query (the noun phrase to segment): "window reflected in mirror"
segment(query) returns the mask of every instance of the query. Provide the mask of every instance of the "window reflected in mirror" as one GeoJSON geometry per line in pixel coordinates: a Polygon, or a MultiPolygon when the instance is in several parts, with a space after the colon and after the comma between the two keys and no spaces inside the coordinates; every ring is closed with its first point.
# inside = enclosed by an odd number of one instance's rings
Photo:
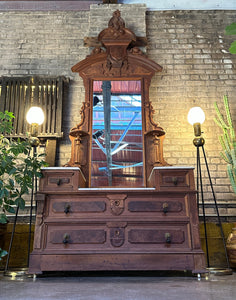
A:
{"type": "Polygon", "coordinates": [[[96,187],[143,187],[143,152],[142,129],[142,116],[141,81],[94,81],[93,86],[93,120],[92,143],[91,187],[96,187]]]}

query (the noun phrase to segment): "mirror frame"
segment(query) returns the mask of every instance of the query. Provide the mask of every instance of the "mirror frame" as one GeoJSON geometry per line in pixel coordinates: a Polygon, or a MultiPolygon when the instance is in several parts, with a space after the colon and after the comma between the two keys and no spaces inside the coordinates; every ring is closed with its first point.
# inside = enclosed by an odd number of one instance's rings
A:
{"type": "Polygon", "coordinates": [[[80,111],[81,119],[80,123],[71,129],[69,136],[72,144],[71,149],[71,159],[65,166],[75,166],[80,167],[86,180],[86,187],[91,187],[91,159],[92,137],[93,90],[93,82],[99,80],[141,80],[142,114],[143,148],[144,185],[148,187],[148,179],[152,171],[153,167],[168,165],[163,157],[163,140],[166,133],[159,124],[154,122],[153,117],[154,111],[151,103],[149,99],[149,89],[152,77],[157,72],[162,71],[162,67],[158,64],[148,58],[139,48],[135,46],[136,37],[134,33],[125,27],[125,22],[120,16],[120,10],[113,12],[113,16],[110,20],[107,28],[100,32],[98,39],[101,43],[103,47],[97,47],[93,49],[90,55],[72,67],[72,71],[79,73],[83,80],[85,89],[85,100],[80,111]]]}

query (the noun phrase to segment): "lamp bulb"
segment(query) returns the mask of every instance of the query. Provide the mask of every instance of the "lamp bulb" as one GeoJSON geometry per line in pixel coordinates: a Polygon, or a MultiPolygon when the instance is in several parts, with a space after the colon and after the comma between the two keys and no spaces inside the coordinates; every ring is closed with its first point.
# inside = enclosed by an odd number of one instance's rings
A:
{"type": "Polygon", "coordinates": [[[32,106],[28,111],[26,115],[26,119],[29,124],[31,124],[35,123],[39,125],[41,125],[44,121],[44,115],[43,111],[40,107],[32,106]]]}
{"type": "Polygon", "coordinates": [[[194,123],[198,123],[202,124],[205,120],[205,114],[203,110],[199,107],[194,107],[190,109],[188,113],[188,122],[192,125],[196,124],[194,123]]]}

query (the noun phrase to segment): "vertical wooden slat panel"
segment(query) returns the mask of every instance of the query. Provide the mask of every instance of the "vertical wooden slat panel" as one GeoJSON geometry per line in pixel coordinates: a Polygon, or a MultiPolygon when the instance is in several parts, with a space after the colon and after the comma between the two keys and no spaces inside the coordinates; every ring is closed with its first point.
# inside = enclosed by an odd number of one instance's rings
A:
{"type": "Polygon", "coordinates": [[[34,78],[33,84],[34,88],[33,97],[33,106],[38,106],[39,104],[39,80],[36,76],[36,78],[34,78]]]}
{"type": "Polygon", "coordinates": [[[55,133],[55,129],[56,115],[56,104],[57,98],[56,100],[57,95],[56,90],[56,83],[54,79],[52,82],[52,108],[51,106],[52,114],[51,129],[51,133],[53,134],[55,133]]]}
{"type": "MultiPolygon", "coordinates": [[[[30,102],[32,90],[31,87],[31,80],[30,78],[27,82],[27,84],[25,86],[25,112],[26,114],[29,109],[31,105],[31,100],[30,102]]],[[[29,132],[29,127],[26,121],[22,123],[24,124],[23,127],[23,131],[25,134],[28,130],[29,132]]]]}
{"type": "Polygon", "coordinates": [[[33,105],[37,105],[41,107],[45,114],[45,121],[41,128],[41,135],[45,136],[50,135],[50,137],[59,137],[63,134],[61,132],[62,118],[62,109],[63,91],[64,81],[63,77],[51,78],[27,77],[23,78],[13,77],[2,77],[0,80],[0,111],[8,110],[13,112],[15,116],[14,133],[17,136],[24,136],[29,129],[29,126],[26,121],[26,114],[29,108],[33,105]]]}
{"type": "Polygon", "coordinates": [[[15,91],[15,81],[12,81],[11,84],[11,92],[10,92],[11,94],[10,98],[10,102],[9,111],[14,112],[14,105],[15,91]]]}
{"type": "Polygon", "coordinates": [[[13,122],[13,129],[15,135],[16,133],[16,131],[18,119],[17,102],[18,98],[17,100],[17,84],[18,80],[14,80],[13,84],[13,88],[12,105],[12,112],[14,112],[15,118],[13,122]]]}
{"type": "Polygon", "coordinates": [[[10,93],[11,87],[8,81],[7,83],[7,97],[8,101],[6,101],[5,106],[5,110],[9,111],[9,107],[10,103],[11,95],[10,93]]]}
{"type": "Polygon", "coordinates": [[[50,87],[48,83],[48,81],[46,81],[46,96],[45,100],[46,114],[46,122],[45,122],[46,124],[45,133],[48,133],[49,127],[50,129],[49,125],[51,120],[50,121],[50,116],[49,109],[50,109],[48,104],[49,102],[50,87]]]}
{"type": "Polygon", "coordinates": [[[5,110],[6,99],[7,87],[6,80],[3,78],[1,82],[1,91],[0,106],[0,111],[4,112],[5,110]]]}
{"type": "Polygon", "coordinates": [[[46,129],[47,115],[47,82],[46,84],[45,80],[43,80],[43,85],[42,100],[42,108],[44,112],[45,116],[45,120],[43,124],[42,125],[42,132],[45,133],[46,133],[46,129]]]}
{"type": "Polygon", "coordinates": [[[23,115],[25,111],[25,98],[24,94],[25,86],[24,82],[20,82],[19,93],[19,104],[18,117],[19,115],[18,122],[17,132],[19,135],[23,135],[23,125],[24,115],[23,115]]]}
{"type": "Polygon", "coordinates": [[[62,78],[59,78],[58,82],[57,80],[57,104],[55,108],[56,110],[56,121],[57,119],[56,127],[55,129],[58,134],[61,132],[62,122],[62,106],[63,88],[63,82],[62,78]]]}
{"type": "Polygon", "coordinates": [[[15,83],[15,109],[14,107],[15,117],[16,115],[14,122],[14,134],[16,135],[18,132],[18,124],[20,120],[19,115],[19,107],[20,87],[21,83],[18,79],[15,83]]]}

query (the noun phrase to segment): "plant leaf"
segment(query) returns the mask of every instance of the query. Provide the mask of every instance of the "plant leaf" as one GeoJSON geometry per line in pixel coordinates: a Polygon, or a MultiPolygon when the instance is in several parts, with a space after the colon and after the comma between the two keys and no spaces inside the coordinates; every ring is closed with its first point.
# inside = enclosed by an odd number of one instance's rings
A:
{"type": "Polygon", "coordinates": [[[8,222],[7,218],[5,214],[1,213],[0,216],[0,224],[6,224],[8,222]]]}
{"type": "Polygon", "coordinates": [[[233,42],[232,42],[230,47],[229,50],[231,54],[236,54],[236,41],[235,41],[233,42]]]}
{"type": "Polygon", "coordinates": [[[235,35],[236,33],[236,23],[233,23],[229,25],[225,28],[225,31],[226,35],[235,35]]]}
{"type": "Polygon", "coordinates": [[[23,198],[19,197],[15,200],[15,203],[18,207],[19,205],[19,208],[23,210],[25,207],[25,202],[23,198]]]}
{"type": "Polygon", "coordinates": [[[6,256],[8,254],[6,250],[2,250],[0,247],[0,259],[1,261],[2,257],[6,256]]]}

